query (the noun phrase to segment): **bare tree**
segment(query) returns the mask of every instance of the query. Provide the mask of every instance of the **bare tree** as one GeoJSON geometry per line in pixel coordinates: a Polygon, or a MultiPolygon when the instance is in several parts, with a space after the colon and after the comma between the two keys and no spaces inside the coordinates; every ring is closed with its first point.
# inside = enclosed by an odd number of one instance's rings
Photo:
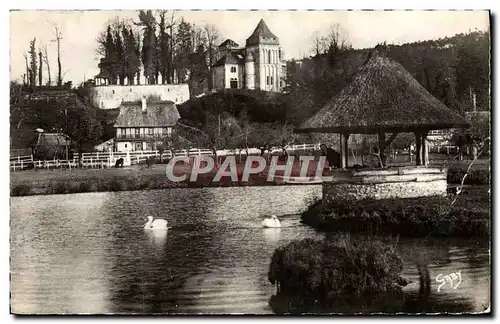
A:
{"type": "Polygon", "coordinates": [[[29,80],[28,77],[29,79],[30,72],[28,60],[28,53],[25,52],[21,54],[23,55],[25,59],[25,63],[26,71],[25,77],[23,77],[23,81],[24,85],[27,85],[29,80]]]}
{"type": "Polygon", "coordinates": [[[60,30],[58,25],[54,25],[54,29],[55,39],[51,41],[57,43],[57,51],[58,59],[57,57],[58,63],[58,74],[57,85],[60,86],[62,85],[62,76],[61,72],[62,68],[61,67],[60,48],[60,41],[64,38],[62,37],[62,33],[60,30]]]}
{"type": "Polygon", "coordinates": [[[329,51],[343,51],[349,49],[351,45],[348,40],[348,36],[346,31],[337,23],[332,25],[328,27],[326,33],[324,33],[317,31],[313,33],[312,38],[313,42],[312,47],[312,51],[314,55],[319,55],[327,53],[329,51]]]}
{"type": "Polygon", "coordinates": [[[47,67],[48,77],[48,84],[50,87],[51,83],[51,78],[50,65],[48,56],[47,45],[44,45],[43,48],[43,60],[45,63],[47,67]]]}
{"type": "Polygon", "coordinates": [[[327,49],[326,44],[326,38],[320,34],[321,33],[317,31],[313,33],[312,38],[312,42],[313,42],[311,51],[314,55],[318,55],[323,54],[326,50],[327,49]]]}
{"type": "Polygon", "coordinates": [[[169,82],[167,83],[174,83],[174,63],[173,65],[174,59],[174,50],[175,46],[174,39],[174,29],[177,23],[176,20],[175,15],[175,11],[173,11],[170,20],[167,24],[166,29],[168,29],[170,33],[170,65],[168,71],[169,69],[169,82]]]}
{"type": "MultiPolygon", "coordinates": [[[[204,27],[205,34],[207,45],[207,59],[208,69],[210,72],[213,65],[217,54],[217,44],[220,40],[220,35],[218,30],[215,25],[210,24],[206,24],[204,27]]],[[[209,89],[212,90],[213,86],[213,81],[211,77],[208,78],[209,89]]]]}
{"type": "Polygon", "coordinates": [[[40,49],[38,54],[39,58],[39,72],[38,76],[39,86],[40,88],[42,85],[43,79],[42,81],[43,75],[43,55],[41,49],[40,49]]]}
{"type": "Polygon", "coordinates": [[[337,49],[342,51],[347,49],[351,47],[351,45],[348,41],[348,35],[346,31],[337,23],[338,24],[331,25],[328,30],[328,33],[326,37],[326,43],[327,47],[333,46],[337,49]]]}

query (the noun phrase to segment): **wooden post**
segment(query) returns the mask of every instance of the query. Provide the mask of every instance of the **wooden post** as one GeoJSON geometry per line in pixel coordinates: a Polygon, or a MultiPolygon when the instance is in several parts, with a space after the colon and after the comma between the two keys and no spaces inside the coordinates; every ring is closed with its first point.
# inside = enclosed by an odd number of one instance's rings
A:
{"type": "Polygon", "coordinates": [[[429,148],[427,144],[427,132],[423,132],[425,133],[422,133],[422,161],[423,165],[427,166],[429,163],[429,154],[428,150],[429,148]]]}
{"type": "Polygon", "coordinates": [[[341,165],[341,169],[346,169],[346,158],[347,154],[346,149],[347,145],[346,144],[346,137],[345,135],[341,133],[340,136],[340,143],[339,141],[341,159],[340,163],[341,165]]]}
{"type": "Polygon", "coordinates": [[[379,154],[382,161],[383,167],[386,167],[386,156],[385,152],[386,146],[386,142],[385,133],[379,133],[378,136],[379,154]]]}
{"type": "Polygon", "coordinates": [[[351,134],[346,134],[344,135],[345,139],[344,142],[345,148],[345,166],[347,169],[348,165],[348,161],[349,157],[348,150],[348,139],[350,135],[351,134]]]}
{"type": "Polygon", "coordinates": [[[422,163],[422,147],[421,142],[422,138],[421,133],[417,132],[415,133],[416,145],[416,165],[421,165],[422,163]]]}

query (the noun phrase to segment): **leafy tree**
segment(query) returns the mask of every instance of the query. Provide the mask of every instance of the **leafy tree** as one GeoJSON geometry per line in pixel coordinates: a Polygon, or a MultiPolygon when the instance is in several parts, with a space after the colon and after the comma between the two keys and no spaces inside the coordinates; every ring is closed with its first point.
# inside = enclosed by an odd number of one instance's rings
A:
{"type": "Polygon", "coordinates": [[[175,60],[175,64],[178,74],[178,78],[179,82],[183,82],[187,81],[189,75],[190,55],[194,52],[193,45],[193,28],[191,24],[183,19],[182,19],[178,26],[176,36],[175,60]]]}
{"type": "Polygon", "coordinates": [[[167,11],[160,11],[159,35],[158,40],[159,61],[158,62],[159,72],[162,77],[162,83],[164,84],[168,83],[169,75],[169,70],[171,67],[171,63],[172,57],[170,51],[170,36],[167,32],[166,20],[165,16],[167,11]]]}
{"type": "Polygon", "coordinates": [[[102,126],[97,116],[96,111],[85,106],[78,101],[71,104],[67,102],[58,103],[61,111],[65,111],[66,117],[64,128],[66,134],[70,137],[75,144],[78,153],[80,164],[82,160],[82,153],[86,150],[92,150],[94,145],[101,139],[102,131],[103,131],[102,126]]]}
{"type": "Polygon", "coordinates": [[[142,61],[144,69],[144,75],[146,78],[148,84],[155,84],[157,81],[158,72],[157,45],[157,38],[155,33],[156,27],[156,20],[151,10],[146,11],[142,10],[139,13],[139,18],[140,22],[139,25],[143,27],[143,34],[142,57],[142,61]]]}
{"type": "Polygon", "coordinates": [[[137,46],[135,38],[132,29],[129,30],[127,27],[124,27],[122,31],[123,38],[124,42],[124,56],[123,60],[124,68],[124,73],[126,77],[129,85],[134,85],[135,76],[139,74],[140,68],[140,53],[137,52],[137,46]]]}
{"type": "Polygon", "coordinates": [[[116,31],[115,35],[114,50],[115,51],[114,55],[116,58],[116,71],[120,85],[124,85],[125,78],[127,73],[126,66],[127,62],[124,45],[122,41],[122,38],[119,31],[116,31]]]}

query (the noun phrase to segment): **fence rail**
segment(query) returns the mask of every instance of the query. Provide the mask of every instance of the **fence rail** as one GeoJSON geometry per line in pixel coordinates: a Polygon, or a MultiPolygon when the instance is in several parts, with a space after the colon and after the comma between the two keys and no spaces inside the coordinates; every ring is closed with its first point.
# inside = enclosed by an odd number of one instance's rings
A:
{"type": "MultiPolygon", "coordinates": [[[[82,166],[85,168],[105,168],[114,166],[117,160],[123,158],[125,166],[136,164],[144,163],[148,157],[160,158],[160,153],[157,149],[148,151],[112,152],[91,152],[82,154],[82,166]]],[[[68,168],[68,169],[80,167],[79,158],[75,156],[73,159],[67,160],[51,159],[53,160],[34,160],[33,154],[23,156],[10,156],[10,166],[13,171],[29,168],[48,169],[68,168]]],[[[200,149],[194,148],[188,150],[168,151],[162,152],[162,158],[167,158],[187,156],[214,155],[211,149],[200,149]]],[[[235,149],[217,150],[217,155],[222,156],[254,154],[260,154],[261,150],[257,148],[249,148],[247,149],[235,149]]],[[[285,147],[286,151],[309,150],[319,149],[319,144],[300,144],[298,145],[290,145],[285,147]]],[[[278,147],[272,147],[269,151],[272,153],[280,152],[283,150],[278,147]]]]}

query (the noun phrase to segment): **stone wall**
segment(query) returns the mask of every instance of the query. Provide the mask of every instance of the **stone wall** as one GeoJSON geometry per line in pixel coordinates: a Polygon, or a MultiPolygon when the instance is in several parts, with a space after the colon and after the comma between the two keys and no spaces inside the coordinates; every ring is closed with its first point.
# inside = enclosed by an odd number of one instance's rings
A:
{"type": "Polygon", "coordinates": [[[92,104],[96,107],[103,109],[109,109],[118,108],[122,101],[138,101],[144,96],[148,97],[153,96],[157,97],[161,100],[174,102],[176,104],[181,104],[190,98],[189,88],[188,84],[176,84],[174,85],[143,85],[125,86],[117,85],[97,86],[90,89],[90,96],[92,104]]]}
{"type": "Polygon", "coordinates": [[[436,180],[427,182],[401,182],[391,183],[369,184],[345,184],[323,183],[323,202],[326,204],[340,200],[352,200],[352,201],[368,199],[410,198],[433,196],[446,195],[447,184],[447,180],[436,180]]]}
{"type": "Polygon", "coordinates": [[[411,169],[406,168],[405,171],[412,173],[403,175],[374,175],[369,172],[364,172],[340,181],[336,180],[323,182],[323,203],[328,204],[337,201],[356,201],[369,199],[411,198],[433,196],[446,196],[447,190],[446,170],[439,171],[433,170],[433,174],[427,174],[416,169],[414,174],[411,169]]]}

